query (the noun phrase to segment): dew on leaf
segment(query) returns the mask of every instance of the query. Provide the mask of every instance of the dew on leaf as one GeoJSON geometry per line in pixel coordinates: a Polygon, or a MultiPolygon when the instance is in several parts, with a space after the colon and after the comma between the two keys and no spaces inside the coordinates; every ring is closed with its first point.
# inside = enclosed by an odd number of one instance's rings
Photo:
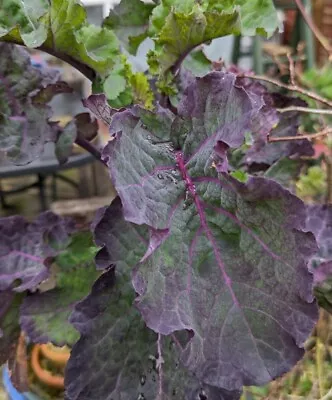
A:
{"type": "Polygon", "coordinates": [[[140,384],[143,386],[145,384],[146,380],[146,375],[143,374],[140,378],[140,384]]]}
{"type": "Polygon", "coordinates": [[[162,179],[160,180],[164,179],[164,176],[162,174],[158,173],[157,175],[158,179],[162,179]]]}

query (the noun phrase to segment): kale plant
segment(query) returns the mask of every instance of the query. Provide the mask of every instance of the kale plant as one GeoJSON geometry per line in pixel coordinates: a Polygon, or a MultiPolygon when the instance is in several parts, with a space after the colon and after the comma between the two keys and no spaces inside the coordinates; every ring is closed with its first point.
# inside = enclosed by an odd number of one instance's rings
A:
{"type": "Polygon", "coordinates": [[[235,400],[240,398],[243,385],[263,385],[289,371],[304,355],[303,347],[317,321],[318,309],[313,292],[313,270],[321,265],[316,281],[321,283],[331,266],[331,206],[306,207],[289,186],[290,177],[299,173],[303,156],[313,156],[314,150],[308,137],[296,138],[301,116],[295,107],[307,107],[301,98],[270,91],[262,84],[234,68],[224,69],[209,64],[199,46],[216,38],[232,34],[271,36],[279,27],[273,0],[162,0],[147,4],[137,0],[124,0],[112,10],[101,28],[87,23],[85,8],[76,0],[6,0],[0,15],[0,148],[6,159],[17,165],[30,163],[41,154],[45,143],[54,141],[59,162],[66,162],[74,142],[89,151],[106,166],[118,196],[109,206],[99,210],[89,230],[82,231],[71,221],[46,211],[30,223],[19,215],[0,219],[0,329],[0,359],[3,364],[13,354],[21,329],[35,343],[69,344],[72,349],[65,377],[65,395],[67,400],[235,400]],[[93,95],[82,101],[88,113],[78,115],[65,128],[51,121],[52,111],[48,104],[54,95],[72,91],[53,71],[33,68],[27,52],[22,46],[47,52],[71,64],[91,80],[93,95]],[[148,53],[149,70],[144,73],[134,71],[126,55],[136,53],[141,42],[149,37],[155,48],[148,53]],[[88,139],[97,128],[95,117],[109,126],[110,140],[101,152],[88,139]],[[37,290],[52,274],[56,287],[45,292],[37,290]],[[207,72],[196,77],[192,72],[195,68],[207,72]],[[279,112],[286,107],[294,107],[290,112],[279,112]]]}

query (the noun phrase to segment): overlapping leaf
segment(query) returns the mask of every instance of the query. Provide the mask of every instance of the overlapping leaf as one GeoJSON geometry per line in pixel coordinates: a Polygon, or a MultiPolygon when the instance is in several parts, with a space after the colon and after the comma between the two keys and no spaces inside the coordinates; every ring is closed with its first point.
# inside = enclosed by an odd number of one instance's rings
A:
{"type": "Polygon", "coordinates": [[[74,308],[75,304],[86,296],[89,292],[92,285],[98,276],[93,259],[96,253],[97,249],[92,240],[91,234],[87,232],[82,232],[74,235],[68,247],[56,257],[54,267],[54,274],[55,288],[41,293],[37,292],[31,294],[26,297],[22,305],[20,313],[20,323],[22,328],[33,342],[38,343],[44,343],[51,342],[59,346],[66,344],[71,346],[79,339],[79,334],[69,322],[69,317],[74,308]]]}
{"type": "MultiPolygon", "coordinates": [[[[176,345],[171,338],[162,337],[158,339],[157,335],[146,327],[138,312],[132,305],[135,294],[130,284],[129,269],[122,265],[121,272],[115,273],[113,268],[102,275],[93,287],[90,295],[77,305],[71,318],[72,322],[81,333],[81,338],[73,348],[66,372],[66,400],[81,399],[97,400],[102,399],[126,400],[137,399],[163,399],[176,398],[186,400],[202,399],[215,400],[234,400],[239,399],[241,393],[223,391],[201,383],[182,368],[179,362],[176,352],[176,345]]],[[[109,208],[106,219],[116,225],[123,223],[127,233],[131,226],[121,218],[121,212],[117,203],[114,210],[116,215],[112,214],[113,206],[109,208]]],[[[122,253],[125,247],[117,249],[122,253]]]]}
{"type": "Polygon", "coordinates": [[[293,106],[300,106],[305,107],[306,103],[301,99],[275,93],[269,93],[266,87],[257,82],[246,79],[238,78],[237,83],[246,89],[250,95],[262,97],[265,104],[260,114],[252,121],[251,131],[253,138],[253,143],[251,147],[245,154],[244,161],[247,165],[260,164],[271,165],[282,157],[312,156],[314,152],[313,148],[310,142],[306,139],[292,142],[268,143],[267,136],[273,137],[296,136],[300,125],[300,113],[295,111],[284,113],[278,113],[277,109],[293,106]]]}
{"type": "Polygon", "coordinates": [[[148,233],[146,227],[131,224],[123,219],[121,202],[118,198],[113,201],[111,206],[99,210],[93,223],[94,239],[96,244],[101,247],[96,257],[96,263],[98,268],[102,270],[110,267],[116,265],[118,269],[127,271],[140,260],[144,253],[148,243],[148,233]]]}
{"type": "MultiPolygon", "coordinates": [[[[50,4],[43,0],[31,0],[20,2],[13,1],[17,6],[14,13],[0,14],[0,40],[3,40],[25,45],[31,48],[39,48],[71,63],[92,80],[96,79],[102,87],[110,79],[121,80],[125,79],[126,64],[119,50],[119,43],[115,35],[110,29],[98,27],[87,23],[85,8],[76,0],[53,0],[50,4]]],[[[116,94],[110,92],[108,85],[103,91],[110,96],[111,100],[122,96],[119,101],[126,105],[131,103],[131,97],[123,92],[130,92],[130,85],[116,94]]]]}
{"type": "Polygon", "coordinates": [[[90,110],[96,117],[98,119],[102,121],[107,125],[109,126],[111,122],[112,118],[113,115],[116,110],[114,110],[108,105],[106,96],[103,94],[99,94],[97,95],[91,95],[86,99],[82,101],[84,106],[90,110]]]}
{"type": "Polygon", "coordinates": [[[312,258],[311,267],[314,274],[315,292],[319,305],[331,313],[332,311],[332,206],[328,204],[322,205],[315,205],[307,206],[307,213],[306,228],[314,233],[319,247],[318,253],[312,258]]]}
{"type": "Polygon", "coordinates": [[[31,66],[29,54],[17,46],[9,44],[0,43],[0,150],[6,152],[8,158],[17,164],[25,164],[32,161],[42,153],[44,144],[48,141],[55,140],[53,128],[48,120],[51,115],[51,109],[46,105],[55,94],[72,91],[65,83],[59,81],[59,74],[51,70],[40,70],[31,66]]]}
{"type": "Polygon", "coordinates": [[[319,262],[328,261],[332,261],[332,206],[328,204],[322,205],[311,205],[307,206],[307,210],[306,229],[314,233],[319,247],[319,251],[316,258],[316,267],[319,262]]]}
{"type": "Polygon", "coordinates": [[[215,38],[233,34],[253,35],[259,33],[271,35],[276,29],[278,25],[276,13],[272,0],[256,1],[233,0],[229,1],[221,0],[205,0],[198,2],[194,0],[162,0],[160,4],[153,10],[150,22],[149,34],[154,38],[156,46],[155,51],[151,52],[149,58],[149,63],[152,71],[156,73],[163,73],[173,66],[197,45],[211,40],[215,38]]]}
{"type": "Polygon", "coordinates": [[[104,26],[108,27],[113,30],[126,49],[131,53],[135,54],[139,45],[147,36],[147,29],[149,21],[149,18],[155,5],[149,3],[145,3],[140,0],[123,0],[111,10],[109,16],[104,21],[104,26]]]}
{"type": "Polygon", "coordinates": [[[96,137],[98,133],[98,124],[96,120],[88,113],[82,113],[77,115],[63,128],[59,128],[56,142],[55,151],[56,156],[58,160],[61,164],[66,162],[69,157],[72,153],[73,145],[77,137],[90,141],[96,137]]]}
{"type": "Polygon", "coordinates": [[[104,150],[104,157],[108,163],[116,189],[122,201],[124,218],[129,222],[149,227],[150,240],[145,255],[135,269],[133,283],[138,296],[136,303],[147,325],[155,331],[166,335],[179,330],[190,330],[194,335],[182,352],[182,361],[198,378],[211,385],[229,390],[239,389],[243,385],[263,384],[289,370],[303,355],[302,345],[314,326],[317,316],[317,310],[312,298],[312,277],[307,268],[307,262],[317,249],[313,235],[304,232],[305,210],[303,203],[275,182],[262,178],[249,178],[246,183],[241,183],[227,175],[226,148],[241,146],[254,114],[260,111],[262,103],[235,85],[234,74],[213,73],[199,79],[188,88],[178,108],[180,114],[175,118],[166,113],[124,112],[115,115],[110,129],[115,137],[104,150]]]}
{"type": "Polygon", "coordinates": [[[1,260],[0,269],[0,291],[10,288],[12,284],[16,284],[14,291],[21,292],[28,289],[33,289],[41,282],[49,276],[48,259],[55,256],[60,250],[67,246],[69,239],[69,234],[73,228],[70,222],[59,217],[51,212],[45,212],[38,217],[34,222],[30,223],[20,216],[9,217],[0,219],[0,256],[1,260]]]}

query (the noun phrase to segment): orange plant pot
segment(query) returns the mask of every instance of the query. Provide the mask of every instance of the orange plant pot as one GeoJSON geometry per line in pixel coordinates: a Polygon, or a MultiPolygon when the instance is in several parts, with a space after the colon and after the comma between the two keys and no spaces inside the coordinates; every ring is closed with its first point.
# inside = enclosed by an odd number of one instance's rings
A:
{"type": "Polygon", "coordinates": [[[64,389],[64,377],[61,375],[54,375],[49,371],[43,368],[40,363],[40,356],[43,355],[47,359],[53,363],[59,366],[65,366],[68,360],[70,355],[69,351],[67,352],[60,352],[53,350],[47,345],[38,345],[38,344],[33,347],[31,355],[31,365],[32,369],[39,381],[48,386],[53,388],[60,389],[64,389]]]}

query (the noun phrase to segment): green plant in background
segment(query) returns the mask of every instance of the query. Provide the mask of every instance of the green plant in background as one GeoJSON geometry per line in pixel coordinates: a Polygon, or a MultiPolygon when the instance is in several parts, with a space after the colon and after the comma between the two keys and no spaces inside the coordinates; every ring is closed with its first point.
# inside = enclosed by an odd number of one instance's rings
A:
{"type": "Polygon", "coordinates": [[[308,170],[305,174],[301,174],[296,184],[296,192],[299,197],[305,200],[310,201],[310,200],[317,201],[324,199],[324,196],[326,196],[327,188],[327,180],[326,171],[324,171],[322,167],[318,166],[313,166],[308,168],[308,170]]]}
{"type": "Polygon", "coordinates": [[[313,88],[319,93],[329,99],[332,99],[332,68],[329,62],[328,64],[319,69],[318,68],[307,70],[302,74],[301,79],[304,84],[311,88],[313,88]]]}

